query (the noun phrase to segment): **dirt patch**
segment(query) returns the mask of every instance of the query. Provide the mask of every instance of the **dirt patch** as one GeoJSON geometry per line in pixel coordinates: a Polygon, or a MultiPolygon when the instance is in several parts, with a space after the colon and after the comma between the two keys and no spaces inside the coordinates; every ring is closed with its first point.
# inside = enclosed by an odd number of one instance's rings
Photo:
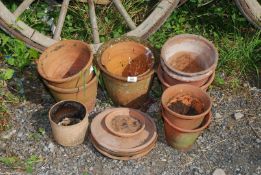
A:
{"type": "Polygon", "coordinates": [[[184,95],[186,96],[181,96],[176,98],[172,100],[171,101],[168,105],[169,109],[170,109],[175,112],[184,115],[189,115],[191,116],[200,114],[204,111],[204,107],[202,102],[198,99],[190,96],[188,95],[184,95]]]}
{"type": "Polygon", "coordinates": [[[202,71],[205,69],[200,62],[200,60],[201,60],[197,54],[190,52],[178,52],[178,53],[173,55],[169,60],[169,65],[178,70],[184,72],[189,73],[193,73],[202,71]]]}
{"type": "Polygon", "coordinates": [[[113,130],[117,132],[124,133],[133,133],[138,131],[142,126],[141,122],[138,120],[130,116],[126,115],[119,115],[112,119],[111,124],[113,130]]]}

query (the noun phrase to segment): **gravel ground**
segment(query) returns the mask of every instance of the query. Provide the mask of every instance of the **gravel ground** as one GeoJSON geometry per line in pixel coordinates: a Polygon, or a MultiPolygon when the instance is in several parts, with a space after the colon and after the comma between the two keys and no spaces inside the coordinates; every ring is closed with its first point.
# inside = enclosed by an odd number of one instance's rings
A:
{"type": "MultiPolygon", "coordinates": [[[[30,77],[22,80],[25,91],[26,100],[17,106],[9,106],[12,113],[12,125],[11,129],[0,134],[0,156],[5,157],[16,156],[25,162],[30,156],[34,155],[42,159],[37,163],[33,164],[33,174],[118,174],[179,174],[183,175],[192,174],[196,175],[203,174],[212,174],[216,168],[220,168],[224,170],[226,174],[245,175],[261,174],[261,97],[261,93],[260,89],[246,87],[236,95],[220,89],[211,89],[209,92],[214,101],[213,110],[213,120],[210,126],[199,138],[191,151],[184,153],[179,152],[167,145],[164,136],[162,119],[159,114],[159,98],[152,98],[146,111],[154,120],[158,128],[159,137],[156,147],[146,156],[137,160],[123,161],[113,160],[105,157],[95,150],[87,137],[84,143],[78,146],[69,148],[58,145],[53,139],[47,115],[50,107],[54,104],[54,100],[45,89],[38,77],[32,76],[35,72],[26,71],[26,77],[30,77]],[[234,113],[245,114],[235,120],[234,113]],[[44,128],[44,132],[39,133],[39,128],[44,128]]],[[[96,108],[91,114],[91,118],[111,105],[103,94],[101,90],[99,90],[98,98],[96,108]]],[[[0,174],[27,174],[23,168],[15,167],[11,168],[5,164],[0,164],[0,174]]],[[[158,83],[155,79],[155,87],[158,83]]]]}

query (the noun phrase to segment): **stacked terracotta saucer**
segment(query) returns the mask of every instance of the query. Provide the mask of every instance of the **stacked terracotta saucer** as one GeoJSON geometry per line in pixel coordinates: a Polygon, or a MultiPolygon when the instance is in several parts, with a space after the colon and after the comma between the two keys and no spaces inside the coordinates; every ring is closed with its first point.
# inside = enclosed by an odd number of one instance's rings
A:
{"type": "Polygon", "coordinates": [[[91,126],[91,139],[94,146],[98,151],[104,155],[114,159],[124,160],[135,159],[143,156],[150,152],[154,147],[156,143],[157,137],[157,133],[155,124],[153,120],[146,114],[137,110],[132,109],[128,108],[112,108],[104,111],[96,116],[93,120],[91,126]]]}

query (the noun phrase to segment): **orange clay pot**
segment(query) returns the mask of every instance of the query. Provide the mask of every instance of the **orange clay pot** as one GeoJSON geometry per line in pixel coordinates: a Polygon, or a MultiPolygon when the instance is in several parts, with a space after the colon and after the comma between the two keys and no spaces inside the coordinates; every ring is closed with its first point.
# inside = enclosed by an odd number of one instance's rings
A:
{"type": "Polygon", "coordinates": [[[211,115],[210,113],[206,115],[203,121],[199,127],[195,129],[185,129],[178,127],[169,120],[168,118],[164,117],[164,123],[165,137],[168,144],[174,148],[184,152],[190,150],[193,145],[197,139],[199,135],[203,132],[204,129],[208,127],[211,121],[211,115]]]}
{"type": "Polygon", "coordinates": [[[218,54],[217,50],[211,42],[204,38],[200,36],[189,34],[181,34],[183,35],[178,35],[171,38],[163,45],[161,52],[161,64],[163,71],[163,76],[168,84],[175,84],[188,83],[200,87],[204,85],[215,70],[217,65],[218,59],[218,54]]]}
{"type": "Polygon", "coordinates": [[[93,56],[93,52],[90,46],[82,41],[74,40],[64,40],[54,44],[45,50],[42,54],[37,62],[37,69],[41,77],[45,80],[51,85],[60,88],[68,89],[73,88],[79,87],[85,84],[91,80],[93,74],[92,67],[93,56]]]}
{"type": "Polygon", "coordinates": [[[55,140],[60,144],[64,146],[75,146],[80,144],[83,143],[87,131],[88,125],[88,115],[87,110],[84,105],[76,101],[70,100],[66,101],[61,101],[52,106],[52,107],[49,111],[49,119],[51,126],[53,135],[55,140]],[[80,122],[72,125],[66,126],[60,125],[60,123],[64,118],[75,119],[80,120],[80,122]]]}
{"type": "MultiPolygon", "coordinates": [[[[175,85],[177,84],[173,84],[171,85],[166,82],[163,76],[163,71],[160,65],[159,65],[157,70],[157,74],[158,78],[160,81],[162,85],[162,89],[164,90],[171,86],[175,85]]],[[[207,91],[208,87],[210,86],[213,81],[215,77],[215,72],[214,72],[203,86],[200,87],[202,90],[207,91]]]]}
{"type": "Polygon", "coordinates": [[[164,91],[161,98],[161,104],[163,117],[168,119],[172,123],[176,126],[183,129],[194,129],[198,127],[202,122],[205,116],[210,112],[212,105],[211,99],[207,93],[201,89],[191,85],[181,84],[179,85],[171,86],[164,91]]]}
{"type": "Polygon", "coordinates": [[[152,52],[147,45],[144,45],[134,39],[126,38],[120,39],[115,39],[108,42],[101,47],[98,52],[98,56],[97,60],[99,68],[101,71],[105,86],[110,97],[115,104],[134,108],[138,108],[142,106],[147,99],[147,96],[150,88],[151,82],[154,72],[153,65],[154,67],[154,57],[152,52]]]}
{"type": "Polygon", "coordinates": [[[48,83],[47,81],[44,81],[45,85],[49,88],[49,90],[55,99],[56,101],[67,100],[73,100],[78,101],[82,103],[86,106],[88,112],[91,112],[95,106],[97,93],[98,83],[97,77],[94,74],[92,78],[87,84],[86,84],[78,88],[65,89],[56,87],[49,84],[48,83]]]}

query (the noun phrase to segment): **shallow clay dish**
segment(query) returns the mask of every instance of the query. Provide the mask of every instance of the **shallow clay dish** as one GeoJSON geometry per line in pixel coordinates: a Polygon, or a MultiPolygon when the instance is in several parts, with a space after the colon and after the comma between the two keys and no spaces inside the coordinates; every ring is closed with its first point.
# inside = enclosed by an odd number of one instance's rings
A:
{"type": "MultiPolygon", "coordinates": [[[[143,155],[154,147],[157,137],[156,127],[154,122],[148,115],[137,110],[126,108],[112,108],[106,110],[95,117],[91,125],[91,129],[92,141],[95,147],[98,147],[98,151],[102,150],[110,155],[113,155],[117,157],[134,157],[139,155],[139,153],[141,157],[143,155]],[[137,113],[141,114],[139,115],[143,116],[145,128],[143,129],[134,130],[134,131],[132,136],[127,136],[123,134],[119,135],[115,134],[108,129],[105,123],[107,117],[112,113],[116,111],[120,111],[122,110],[128,111],[131,115],[129,116],[133,116],[137,113]]],[[[109,117],[109,119],[107,122],[111,121],[109,117]]],[[[142,124],[141,127],[142,129],[142,124]]]]}
{"type": "Polygon", "coordinates": [[[108,114],[105,118],[105,124],[107,128],[112,134],[122,137],[129,137],[134,136],[139,134],[144,130],[145,126],[145,120],[143,115],[137,111],[133,110],[129,110],[128,108],[119,108],[119,109],[108,114]]]}

